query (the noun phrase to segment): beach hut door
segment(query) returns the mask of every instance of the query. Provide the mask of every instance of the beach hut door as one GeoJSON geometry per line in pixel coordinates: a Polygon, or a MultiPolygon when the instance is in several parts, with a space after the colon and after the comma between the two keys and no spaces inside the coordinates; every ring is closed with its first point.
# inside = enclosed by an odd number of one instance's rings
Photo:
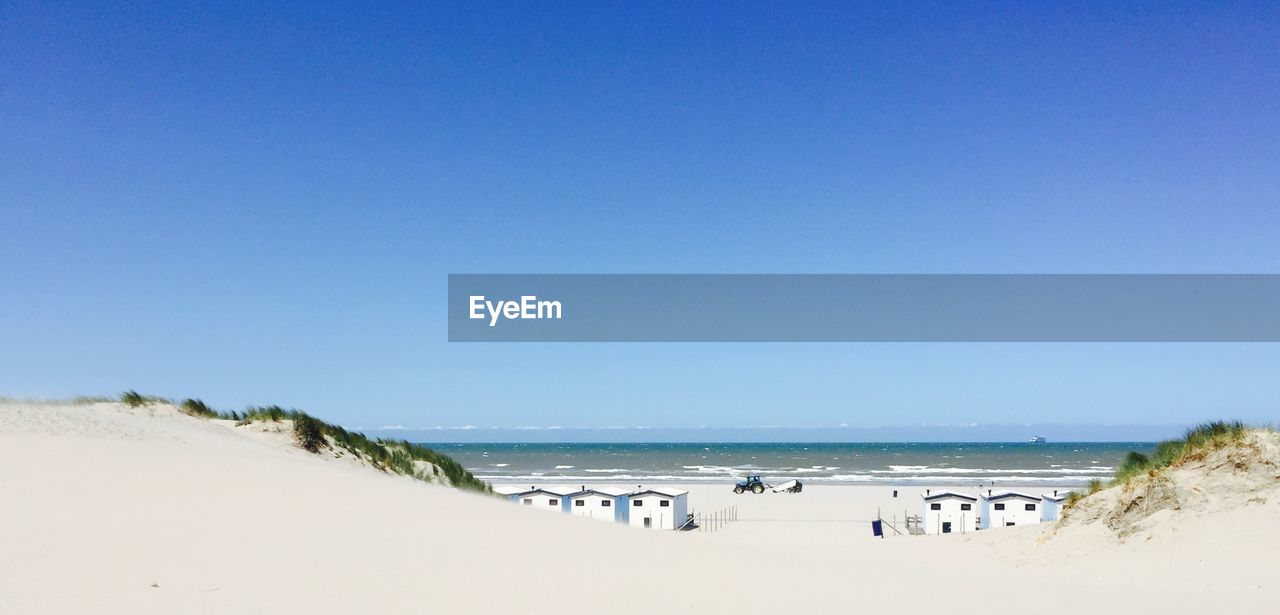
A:
{"type": "Polygon", "coordinates": [[[644,517],[643,520],[643,527],[646,528],[651,528],[651,521],[652,521],[651,517],[644,517]]]}
{"type": "Polygon", "coordinates": [[[942,533],[946,534],[951,533],[952,529],[952,522],[942,522],[942,533]]]}

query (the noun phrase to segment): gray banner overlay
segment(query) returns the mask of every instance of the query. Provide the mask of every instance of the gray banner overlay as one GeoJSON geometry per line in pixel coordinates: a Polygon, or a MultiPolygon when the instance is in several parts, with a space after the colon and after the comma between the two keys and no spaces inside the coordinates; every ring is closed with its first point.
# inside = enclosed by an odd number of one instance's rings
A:
{"type": "Polygon", "coordinates": [[[448,281],[448,329],[450,342],[1280,342],[1280,275],[1110,275],[1076,274],[1028,275],[696,274],[451,274],[448,281]]]}

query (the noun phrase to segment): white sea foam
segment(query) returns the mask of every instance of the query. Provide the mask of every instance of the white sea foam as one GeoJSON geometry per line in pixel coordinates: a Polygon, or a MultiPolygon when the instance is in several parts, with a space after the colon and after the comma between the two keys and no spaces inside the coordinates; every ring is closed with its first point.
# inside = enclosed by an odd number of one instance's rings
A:
{"type": "MultiPolygon", "coordinates": [[[[980,480],[988,485],[994,482],[1009,486],[1038,484],[1058,486],[1084,485],[1098,476],[1069,475],[1046,477],[1033,477],[1009,475],[976,477],[965,477],[930,475],[916,476],[880,476],[865,474],[840,474],[829,476],[812,476],[802,479],[806,483],[829,484],[882,484],[886,485],[905,484],[928,485],[971,485],[980,480]]],[[[511,482],[520,483],[533,481],[559,483],[572,483],[604,480],[630,483],[661,482],[713,483],[730,484],[729,477],[657,474],[621,474],[605,476],[594,475],[544,476],[538,472],[525,475],[482,475],[480,479],[492,482],[511,482]]],[[[781,479],[771,479],[774,484],[781,479]]]]}
{"type": "Polygon", "coordinates": [[[1093,466],[1086,468],[1018,469],[949,468],[945,467],[917,466],[889,466],[891,470],[870,470],[870,474],[918,474],[922,473],[939,474],[951,474],[955,475],[964,474],[980,475],[997,474],[1005,475],[1011,474],[1110,474],[1115,468],[1108,466],[1093,466]]]}
{"type": "Polygon", "coordinates": [[[753,466],[748,465],[736,467],[732,466],[708,465],[686,465],[681,468],[704,474],[736,474],[747,470],[756,471],[753,466]]]}
{"type": "MultiPolygon", "coordinates": [[[[819,465],[805,468],[797,468],[791,471],[797,473],[806,473],[827,472],[839,469],[839,466],[823,466],[819,465]]],[[[780,473],[786,473],[785,470],[780,473]]]]}

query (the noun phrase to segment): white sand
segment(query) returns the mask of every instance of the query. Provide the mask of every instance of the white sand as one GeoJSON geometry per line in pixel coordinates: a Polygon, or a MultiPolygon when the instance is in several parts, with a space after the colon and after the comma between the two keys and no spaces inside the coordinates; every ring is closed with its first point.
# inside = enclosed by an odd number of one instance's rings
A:
{"type": "Polygon", "coordinates": [[[798,495],[733,496],[722,486],[694,486],[690,505],[701,512],[738,503],[740,521],[714,534],[647,531],[524,509],[506,502],[377,472],[345,458],[309,454],[293,446],[287,433],[191,418],[164,407],[129,409],[114,405],[79,406],[2,402],[0,411],[0,613],[497,613],[620,613],[909,612],[969,610],[987,602],[1039,613],[1250,610],[1268,613],[1280,599],[1274,560],[1280,549],[1280,498],[1269,492],[1262,501],[1210,514],[1186,510],[1148,521],[1144,530],[1122,541],[1096,524],[1066,529],[1049,538],[1045,527],[1016,527],[963,535],[873,539],[865,522],[887,500],[886,517],[920,509],[916,493],[903,488],[899,507],[884,488],[813,487],[798,495]]]}

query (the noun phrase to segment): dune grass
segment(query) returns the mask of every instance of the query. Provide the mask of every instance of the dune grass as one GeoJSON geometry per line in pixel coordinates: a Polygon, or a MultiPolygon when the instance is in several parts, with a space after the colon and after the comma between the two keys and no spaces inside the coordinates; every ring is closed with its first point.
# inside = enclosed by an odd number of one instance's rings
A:
{"type": "Polygon", "coordinates": [[[293,417],[293,428],[296,440],[301,447],[309,452],[316,453],[328,446],[324,433],[324,426],[322,422],[308,415],[299,413],[293,417]]]}
{"type": "Polygon", "coordinates": [[[1129,453],[1124,462],[1117,472],[1116,484],[1125,484],[1138,476],[1153,475],[1169,467],[1175,467],[1188,461],[1201,459],[1214,450],[1240,442],[1248,431],[1248,427],[1240,421],[1214,421],[1200,424],[1188,430],[1182,439],[1160,442],[1150,457],[1134,452],[1129,453]]]}
{"type": "Polygon", "coordinates": [[[1187,430],[1182,438],[1160,442],[1150,456],[1136,451],[1130,451],[1117,469],[1115,477],[1108,485],[1097,479],[1091,480],[1085,493],[1073,492],[1068,497],[1064,506],[1068,509],[1086,497],[1111,486],[1124,486],[1141,477],[1155,477],[1165,470],[1193,460],[1202,459],[1212,451],[1240,442],[1249,431],[1249,427],[1239,421],[1220,421],[1201,423],[1187,430]]]}
{"type": "Polygon", "coordinates": [[[1210,452],[1239,442],[1250,429],[1243,423],[1238,421],[1214,421],[1203,423],[1187,430],[1182,439],[1159,442],[1155,450],[1150,456],[1134,451],[1129,452],[1117,470],[1113,485],[1124,485],[1139,477],[1155,475],[1167,468],[1176,467],[1186,462],[1203,458],[1210,452]]]}
{"type": "Polygon", "coordinates": [[[144,395],[132,390],[127,390],[119,396],[119,401],[131,407],[138,407],[158,403],[169,403],[169,400],[156,396],[144,395]]]}
{"type": "Polygon", "coordinates": [[[189,398],[182,401],[179,407],[183,412],[193,416],[205,418],[220,418],[219,413],[208,406],[202,400],[189,398]]]}
{"type": "Polygon", "coordinates": [[[1151,465],[1151,460],[1148,456],[1136,451],[1129,451],[1116,472],[1115,480],[1118,482],[1126,482],[1132,477],[1148,472],[1151,465]]]}
{"type": "MultiPolygon", "coordinates": [[[[428,482],[439,480],[442,473],[449,484],[457,488],[482,492],[492,492],[491,486],[478,479],[452,458],[426,447],[402,440],[370,439],[362,433],[349,431],[341,426],[330,424],[296,409],[286,409],[276,405],[266,406],[251,406],[242,411],[217,411],[199,399],[187,398],[176,404],[182,412],[198,418],[232,420],[239,426],[260,422],[275,422],[292,421],[295,440],[301,448],[313,453],[335,447],[341,448],[356,456],[366,460],[379,469],[409,476],[428,482]],[[419,463],[428,464],[430,468],[420,468],[419,463]]],[[[129,390],[119,399],[124,403],[135,406],[168,401],[158,397],[142,395],[129,390]]]]}
{"type": "Polygon", "coordinates": [[[1095,478],[1089,481],[1084,491],[1072,491],[1068,493],[1064,505],[1064,509],[1069,509],[1082,499],[1090,495],[1092,495],[1104,489],[1107,485],[1100,480],[1095,478]]]}

